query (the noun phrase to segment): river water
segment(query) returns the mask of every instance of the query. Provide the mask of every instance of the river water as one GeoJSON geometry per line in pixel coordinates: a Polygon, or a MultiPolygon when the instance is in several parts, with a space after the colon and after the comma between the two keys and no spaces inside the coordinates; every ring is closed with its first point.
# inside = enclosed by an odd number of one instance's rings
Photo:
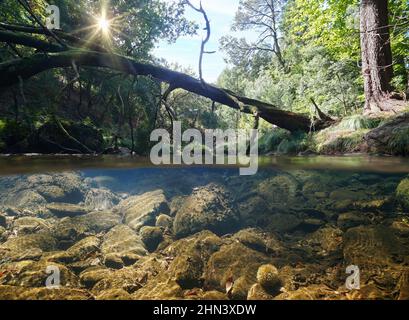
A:
{"type": "Polygon", "coordinates": [[[0,156],[0,299],[257,299],[409,299],[409,161],[405,159],[361,156],[329,157],[260,157],[258,173],[252,176],[240,176],[237,166],[154,167],[144,158],[115,157],[35,156],[0,156]]]}

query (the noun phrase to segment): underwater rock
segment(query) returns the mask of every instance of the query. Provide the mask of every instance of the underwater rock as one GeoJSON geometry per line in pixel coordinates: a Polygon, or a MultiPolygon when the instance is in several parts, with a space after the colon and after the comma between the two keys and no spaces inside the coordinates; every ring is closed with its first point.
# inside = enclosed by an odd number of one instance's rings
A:
{"type": "Polygon", "coordinates": [[[253,196],[249,198],[243,199],[238,205],[241,219],[243,226],[254,227],[261,227],[265,225],[266,217],[271,210],[269,205],[266,200],[261,197],[257,195],[258,196],[253,196]]]}
{"type": "Polygon", "coordinates": [[[48,221],[40,218],[32,217],[22,217],[13,221],[12,225],[12,229],[14,233],[20,236],[21,235],[25,235],[43,231],[50,231],[51,227],[51,223],[48,221]]]}
{"type": "Polygon", "coordinates": [[[268,256],[247,247],[240,243],[235,242],[235,243],[223,245],[218,252],[214,253],[209,259],[205,268],[204,277],[205,281],[204,286],[208,289],[212,289],[225,292],[227,279],[237,279],[244,275],[248,279],[246,289],[248,291],[252,284],[256,282],[256,277],[257,271],[260,266],[268,263],[271,261],[268,256]]]}
{"type": "Polygon", "coordinates": [[[55,250],[57,246],[57,242],[55,238],[48,232],[41,232],[34,234],[26,235],[10,238],[7,241],[0,245],[0,260],[13,261],[18,261],[30,259],[37,259],[41,256],[43,252],[47,252],[55,250]]]}
{"type": "Polygon", "coordinates": [[[260,266],[257,272],[257,283],[267,292],[272,295],[277,295],[280,291],[281,287],[283,286],[283,282],[279,276],[278,271],[276,267],[270,264],[266,264],[268,265],[264,265],[260,266]]]}
{"type": "Polygon", "coordinates": [[[209,230],[220,235],[226,234],[237,229],[239,221],[238,211],[233,202],[229,193],[221,186],[215,184],[211,184],[204,187],[199,188],[193,192],[191,196],[186,199],[182,206],[178,211],[175,218],[173,228],[175,235],[179,238],[199,232],[203,230],[209,230]]]}
{"type": "Polygon", "coordinates": [[[280,213],[269,216],[268,218],[269,224],[268,222],[267,230],[273,230],[271,231],[282,233],[291,232],[302,224],[302,220],[300,219],[296,216],[290,213],[280,213]]]}
{"type": "Polygon", "coordinates": [[[23,190],[16,193],[10,192],[4,201],[4,205],[7,205],[15,207],[19,209],[26,209],[32,212],[32,215],[37,215],[34,213],[40,214],[44,213],[47,203],[46,199],[37,192],[32,190],[23,190]]]}
{"type": "Polygon", "coordinates": [[[147,254],[146,250],[140,236],[139,236],[129,227],[125,225],[118,225],[109,231],[104,237],[103,242],[101,247],[101,251],[103,255],[113,254],[120,258],[123,262],[131,254],[141,257],[147,254]]]}
{"type": "Polygon", "coordinates": [[[247,297],[247,300],[252,301],[256,301],[273,300],[274,298],[273,296],[266,292],[262,286],[260,284],[256,283],[249,289],[247,297]]]}
{"type": "Polygon", "coordinates": [[[92,289],[94,285],[103,279],[109,276],[112,272],[113,271],[105,267],[99,266],[93,266],[95,267],[90,267],[80,273],[79,278],[82,285],[89,289],[92,289]]]}
{"type": "Polygon", "coordinates": [[[57,262],[67,264],[80,261],[84,261],[93,256],[99,251],[99,247],[101,240],[95,236],[91,236],[83,239],[76,243],[71,247],[62,253],[56,254],[51,258],[47,259],[57,262]]]}
{"type": "Polygon", "coordinates": [[[294,291],[286,292],[279,295],[275,297],[275,300],[295,300],[297,301],[314,300],[340,299],[340,294],[332,290],[328,287],[324,285],[312,285],[300,288],[294,291]]]}
{"type": "Polygon", "coordinates": [[[339,215],[337,222],[338,227],[342,229],[342,230],[346,230],[355,227],[362,225],[367,225],[371,223],[371,221],[366,216],[359,212],[348,212],[339,215]]]}
{"type": "Polygon", "coordinates": [[[169,273],[172,274],[172,279],[183,289],[191,289],[201,287],[203,283],[202,275],[204,266],[202,260],[200,256],[195,254],[186,255],[176,256],[169,268],[169,273]]]}
{"type": "Polygon", "coordinates": [[[149,192],[142,195],[130,197],[120,202],[118,206],[114,209],[124,215],[126,224],[136,231],[138,231],[144,226],[148,225],[153,226],[156,220],[156,217],[162,214],[168,214],[170,210],[165,196],[163,190],[158,190],[149,192]]]}
{"type": "Polygon", "coordinates": [[[347,200],[352,201],[363,200],[367,198],[367,194],[365,192],[361,191],[355,191],[344,188],[333,191],[333,192],[330,193],[329,198],[334,201],[342,201],[347,200]]]}
{"type": "Polygon", "coordinates": [[[85,215],[71,218],[65,218],[60,220],[53,226],[52,233],[59,240],[59,248],[66,249],[78,241],[90,235],[95,235],[109,230],[120,223],[121,219],[120,215],[112,212],[97,211],[85,215]]]}
{"type": "Polygon", "coordinates": [[[397,282],[397,279],[390,279],[385,276],[385,270],[388,269],[387,276],[398,277],[400,272],[393,272],[393,270],[399,271],[402,264],[406,262],[409,254],[408,240],[397,236],[391,227],[380,226],[362,226],[350,229],[345,232],[343,239],[343,251],[345,263],[349,265],[355,265],[359,266],[361,270],[365,270],[365,273],[361,273],[361,283],[365,283],[366,279],[376,279],[377,283],[388,282],[387,286],[392,282],[397,282]]]}
{"type": "Polygon", "coordinates": [[[143,227],[140,231],[140,235],[143,242],[148,251],[151,252],[155,251],[160,243],[163,241],[163,232],[161,228],[159,227],[153,227],[145,226],[147,227],[143,227]]]}
{"type": "Polygon", "coordinates": [[[115,300],[123,301],[127,301],[132,300],[132,295],[122,289],[113,289],[109,290],[101,291],[99,295],[96,298],[96,300],[100,300],[117,301],[115,300]]]}
{"type": "Polygon", "coordinates": [[[23,293],[31,289],[28,288],[18,287],[15,286],[3,285],[0,284],[0,299],[1,301],[12,300],[18,300],[22,299],[20,298],[23,293]]]}
{"type": "Polygon", "coordinates": [[[57,267],[60,273],[60,285],[63,287],[70,287],[74,288],[79,286],[79,282],[77,277],[65,266],[61,264],[46,262],[48,261],[34,261],[27,260],[16,262],[3,264],[1,267],[2,275],[0,278],[0,284],[25,287],[45,287],[47,278],[51,275],[47,271],[47,267],[57,267]]]}
{"type": "Polygon", "coordinates": [[[106,211],[111,209],[120,202],[120,198],[110,191],[104,188],[98,189],[90,189],[86,194],[84,202],[85,207],[92,211],[106,211]]]}
{"type": "Polygon", "coordinates": [[[15,286],[0,285],[0,300],[68,300],[72,301],[81,300],[91,300],[93,299],[92,295],[88,292],[84,290],[79,289],[63,288],[56,289],[40,288],[26,288],[15,286]]]}
{"type": "Polygon", "coordinates": [[[251,229],[244,229],[235,234],[235,235],[232,237],[251,249],[264,253],[272,254],[275,256],[279,255],[283,251],[283,247],[279,240],[275,238],[273,234],[264,232],[258,229],[254,229],[250,228],[251,229]]]}
{"type": "Polygon", "coordinates": [[[393,299],[393,295],[386,292],[380,288],[374,283],[373,283],[366,285],[362,285],[360,289],[358,290],[354,290],[345,294],[348,300],[391,300],[393,299]]]}
{"type": "Polygon", "coordinates": [[[7,227],[7,222],[6,217],[2,214],[0,214],[0,227],[7,227]]]}
{"type": "Polygon", "coordinates": [[[172,199],[169,206],[170,210],[170,213],[169,213],[171,217],[175,217],[178,210],[180,209],[187,198],[187,196],[176,196],[172,198],[172,199]]]}
{"type": "Polygon", "coordinates": [[[163,214],[162,214],[157,217],[155,226],[163,228],[168,229],[172,228],[173,224],[173,218],[167,215],[163,214]]]}
{"type": "Polygon", "coordinates": [[[6,240],[6,237],[7,231],[4,227],[0,226],[0,243],[6,240]]]}
{"type": "Polygon", "coordinates": [[[396,287],[396,292],[399,292],[398,300],[409,300],[409,269],[406,268],[406,270],[402,272],[402,274],[396,287]]]}
{"type": "MultiPolygon", "coordinates": [[[[187,290],[197,291],[195,286],[201,286],[203,282],[203,269],[211,255],[219,250],[222,243],[221,239],[213,233],[209,231],[204,231],[189,237],[175,241],[162,251],[160,255],[156,254],[144,257],[133,266],[141,273],[141,282],[146,284],[134,294],[136,299],[179,299],[186,298],[183,287],[187,290]]],[[[194,297],[188,297],[189,299],[194,297]]]]}
{"type": "Polygon", "coordinates": [[[232,286],[230,290],[226,289],[228,297],[232,300],[246,300],[248,295],[249,288],[250,288],[252,284],[252,280],[249,276],[244,275],[235,280],[233,278],[229,279],[232,280],[231,283],[232,286]]]}
{"type": "Polygon", "coordinates": [[[120,256],[118,254],[110,253],[108,254],[106,254],[104,258],[104,265],[109,268],[114,269],[121,269],[124,267],[124,263],[120,256]]]}
{"type": "Polygon", "coordinates": [[[63,172],[65,173],[47,174],[38,174],[30,175],[25,178],[24,177],[18,180],[15,187],[16,190],[32,190],[36,192],[46,199],[47,202],[55,202],[78,203],[84,199],[84,193],[87,188],[86,184],[80,174],[73,172],[63,172]]]}
{"type": "Polygon", "coordinates": [[[401,205],[405,210],[409,210],[409,179],[405,179],[401,181],[396,190],[396,198],[401,205]]]}
{"type": "Polygon", "coordinates": [[[51,203],[47,205],[47,209],[51,211],[54,215],[60,218],[63,217],[73,217],[87,214],[88,210],[83,206],[71,204],[63,203],[51,203]]]}
{"type": "Polygon", "coordinates": [[[307,237],[304,241],[307,246],[314,249],[316,248],[319,254],[324,256],[332,254],[337,252],[342,249],[343,233],[340,229],[332,227],[324,227],[309,235],[307,237]]]}
{"type": "Polygon", "coordinates": [[[88,292],[84,290],[71,288],[47,289],[49,288],[35,288],[26,291],[22,293],[19,297],[19,299],[24,300],[54,300],[58,301],[65,300],[69,301],[90,300],[94,300],[93,296],[88,292]]]}
{"type": "Polygon", "coordinates": [[[257,190],[260,195],[271,205],[278,205],[282,206],[287,203],[293,202],[296,196],[299,189],[299,182],[292,175],[283,174],[266,180],[259,183],[257,190]]]}
{"type": "Polygon", "coordinates": [[[115,289],[120,289],[132,294],[143,286],[138,281],[140,274],[137,270],[131,267],[127,267],[119,270],[110,270],[110,273],[106,275],[92,287],[92,292],[97,295],[105,291],[115,289]]]}
{"type": "Polygon", "coordinates": [[[221,239],[217,236],[209,231],[204,231],[187,238],[176,241],[165,250],[165,254],[172,259],[167,268],[169,278],[173,280],[183,289],[191,289],[197,287],[201,287],[203,283],[203,279],[202,277],[205,264],[213,253],[219,250],[221,243],[221,239]]]}

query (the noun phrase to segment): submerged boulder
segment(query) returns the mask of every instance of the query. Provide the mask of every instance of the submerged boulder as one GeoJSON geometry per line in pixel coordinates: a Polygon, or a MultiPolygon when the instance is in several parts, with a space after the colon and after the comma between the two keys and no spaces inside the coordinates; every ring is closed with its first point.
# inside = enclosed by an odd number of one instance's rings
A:
{"type": "Polygon", "coordinates": [[[88,210],[83,206],[71,204],[61,203],[51,203],[47,205],[47,209],[51,211],[54,215],[60,218],[63,217],[73,217],[87,214],[88,210]]]}
{"type": "Polygon", "coordinates": [[[215,184],[211,184],[200,188],[193,192],[191,196],[186,199],[176,215],[173,226],[174,232],[178,238],[199,232],[203,230],[209,230],[220,235],[226,234],[233,231],[239,227],[239,217],[238,210],[234,204],[230,195],[224,187],[215,184]]]}
{"type": "Polygon", "coordinates": [[[233,283],[232,289],[234,290],[234,282],[242,276],[246,277],[241,282],[242,291],[246,295],[251,286],[257,281],[257,272],[259,267],[270,262],[270,258],[266,255],[249,248],[240,243],[235,242],[231,244],[227,244],[221,247],[219,251],[213,254],[208,261],[205,268],[204,277],[205,281],[204,286],[208,289],[212,289],[220,291],[225,291],[229,281],[233,283]]]}
{"type": "Polygon", "coordinates": [[[50,276],[49,268],[52,267],[59,271],[60,277],[60,285],[63,287],[69,287],[74,288],[79,286],[78,277],[70,271],[67,267],[61,264],[53,263],[46,261],[35,261],[25,260],[23,261],[9,263],[2,266],[2,269],[7,270],[0,278],[0,283],[8,285],[24,287],[45,287],[47,278],[50,276]],[[9,273],[12,273],[11,277],[9,273]]]}
{"type": "Polygon", "coordinates": [[[134,230],[129,227],[125,225],[118,225],[109,231],[104,237],[103,242],[101,247],[101,251],[103,255],[108,256],[108,263],[112,262],[111,266],[119,267],[118,263],[122,261],[123,264],[127,264],[136,262],[140,257],[146,255],[147,252],[140,236],[136,234],[134,230]],[[116,264],[115,260],[118,261],[116,264]]]}
{"type": "Polygon", "coordinates": [[[51,228],[51,223],[48,221],[40,218],[34,217],[22,217],[13,221],[12,225],[12,229],[15,234],[19,235],[30,234],[39,232],[44,231],[49,231],[51,228]]]}
{"type": "Polygon", "coordinates": [[[136,231],[138,231],[144,226],[151,226],[155,225],[156,219],[160,214],[168,214],[170,210],[165,196],[163,190],[157,190],[139,195],[130,197],[120,202],[118,206],[114,209],[118,212],[122,213],[126,224],[136,231]]]}
{"type": "Polygon", "coordinates": [[[97,189],[94,188],[89,190],[86,194],[84,202],[85,206],[89,209],[93,211],[104,211],[109,210],[119,203],[120,198],[113,193],[107,189],[103,188],[97,189]]]}
{"type": "Polygon", "coordinates": [[[121,217],[119,214],[108,211],[96,211],[80,216],[63,218],[53,225],[52,232],[54,236],[58,241],[60,248],[64,249],[68,248],[78,241],[90,235],[94,235],[108,231],[117,225],[121,222],[121,217]]]}
{"type": "Polygon", "coordinates": [[[143,227],[140,231],[141,238],[147,249],[151,252],[155,251],[160,243],[163,241],[163,232],[161,228],[157,227],[153,227],[145,226],[147,227],[143,227]]]}
{"type": "Polygon", "coordinates": [[[33,260],[38,259],[42,256],[43,252],[47,252],[51,251],[56,250],[57,246],[57,242],[50,232],[39,232],[39,233],[14,237],[9,238],[6,242],[0,245],[0,260],[10,261],[33,260]]]}
{"type": "Polygon", "coordinates": [[[280,175],[267,179],[259,183],[257,190],[260,195],[271,205],[279,205],[281,206],[294,200],[300,187],[299,181],[291,175],[284,174],[280,175]]]}

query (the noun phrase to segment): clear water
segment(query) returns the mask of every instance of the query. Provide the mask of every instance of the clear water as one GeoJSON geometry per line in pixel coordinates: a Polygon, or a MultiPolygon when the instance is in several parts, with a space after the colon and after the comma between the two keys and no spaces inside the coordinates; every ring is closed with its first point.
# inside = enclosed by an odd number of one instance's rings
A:
{"type": "Polygon", "coordinates": [[[241,177],[236,167],[152,167],[146,159],[107,157],[0,157],[0,299],[309,299],[409,299],[409,183],[405,186],[409,163],[406,159],[371,157],[293,157],[260,158],[260,168],[255,176],[241,177]],[[59,286],[59,290],[50,290],[50,285],[59,286]]]}

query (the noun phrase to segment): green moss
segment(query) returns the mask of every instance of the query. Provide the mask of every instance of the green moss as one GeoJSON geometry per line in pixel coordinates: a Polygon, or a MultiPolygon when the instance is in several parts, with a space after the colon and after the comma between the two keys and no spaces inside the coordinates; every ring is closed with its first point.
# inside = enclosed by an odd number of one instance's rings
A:
{"type": "Polygon", "coordinates": [[[359,151],[361,145],[364,141],[364,135],[370,130],[363,129],[352,132],[333,131],[328,129],[315,135],[314,139],[315,143],[314,147],[317,152],[327,154],[347,153],[351,153],[359,151]]]}
{"type": "Polygon", "coordinates": [[[339,124],[334,127],[334,129],[339,131],[342,130],[350,130],[354,131],[358,130],[371,129],[378,127],[381,122],[381,119],[375,118],[369,118],[362,115],[352,115],[354,116],[347,117],[342,119],[342,120],[339,124]]]}
{"type": "Polygon", "coordinates": [[[281,129],[274,129],[261,137],[259,141],[259,149],[261,153],[267,153],[272,152],[280,154],[296,154],[307,149],[309,145],[309,135],[303,132],[299,132],[291,133],[289,131],[281,129]]]}
{"type": "Polygon", "coordinates": [[[398,201],[402,206],[404,209],[409,210],[409,179],[405,179],[401,181],[401,182],[398,186],[396,192],[396,197],[398,201]]]}
{"type": "Polygon", "coordinates": [[[28,137],[30,133],[30,128],[26,125],[16,121],[12,120],[0,120],[0,150],[8,146],[12,146],[28,137]]]}
{"type": "Polygon", "coordinates": [[[402,129],[397,129],[393,131],[391,136],[388,142],[388,150],[389,150],[391,154],[398,155],[402,155],[404,156],[409,155],[409,128],[404,128],[402,129]]]}

